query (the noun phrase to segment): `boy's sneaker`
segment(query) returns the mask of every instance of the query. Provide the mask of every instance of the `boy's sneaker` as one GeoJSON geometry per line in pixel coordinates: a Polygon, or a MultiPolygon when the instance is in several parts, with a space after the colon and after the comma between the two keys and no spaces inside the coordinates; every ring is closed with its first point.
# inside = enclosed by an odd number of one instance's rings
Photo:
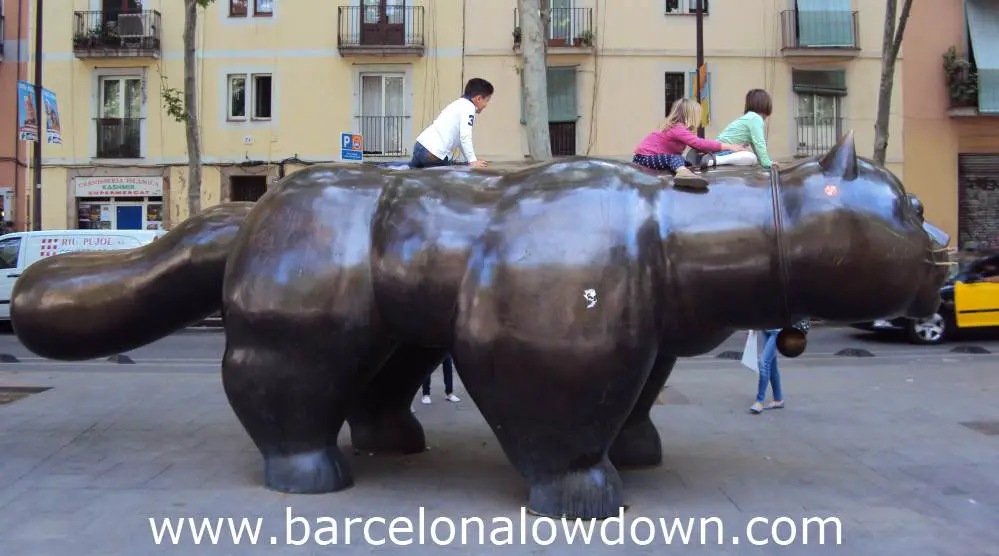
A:
{"type": "Polygon", "coordinates": [[[446,400],[453,403],[456,403],[461,401],[459,397],[455,396],[452,392],[452,394],[447,394],[445,397],[446,400]]]}
{"type": "Polygon", "coordinates": [[[759,414],[760,413],[764,410],[764,406],[760,402],[756,402],[750,407],[750,411],[755,414],[759,414]]]}
{"type": "Polygon", "coordinates": [[[426,395],[422,396],[422,403],[426,405],[430,405],[432,402],[431,398],[429,395],[426,395]]]}

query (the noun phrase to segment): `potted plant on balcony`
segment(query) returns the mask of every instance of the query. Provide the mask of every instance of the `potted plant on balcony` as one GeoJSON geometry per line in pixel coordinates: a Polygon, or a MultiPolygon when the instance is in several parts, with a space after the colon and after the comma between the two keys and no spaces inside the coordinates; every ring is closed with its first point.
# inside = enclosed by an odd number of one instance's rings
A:
{"type": "Polygon", "coordinates": [[[951,46],[943,56],[947,84],[952,108],[972,107],[977,104],[978,88],[977,74],[973,69],[971,63],[966,59],[957,55],[955,47],[951,46]]]}
{"type": "Polygon", "coordinates": [[[573,39],[573,46],[577,47],[584,46],[589,47],[593,46],[594,42],[594,33],[590,30],[585,30],[573,39]]]}

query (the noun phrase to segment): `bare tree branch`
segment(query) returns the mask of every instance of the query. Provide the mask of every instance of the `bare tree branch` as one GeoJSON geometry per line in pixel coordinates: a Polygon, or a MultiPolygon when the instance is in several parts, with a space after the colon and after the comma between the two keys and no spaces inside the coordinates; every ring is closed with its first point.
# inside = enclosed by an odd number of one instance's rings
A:
{"type": "Polygon", "coordinates": [[[898,18],[898,24],[896,29],[897,0],[886,0],[885,21],[882,52],[882,67],[875,127],[875,135],[873,159],[876,164],[884,166],[886,159],[886,154],[889,135],[890,111],[896,61],[904,36],[905,27],[911,10],[912,0],[903,0],[902,11],[898,18]]]}

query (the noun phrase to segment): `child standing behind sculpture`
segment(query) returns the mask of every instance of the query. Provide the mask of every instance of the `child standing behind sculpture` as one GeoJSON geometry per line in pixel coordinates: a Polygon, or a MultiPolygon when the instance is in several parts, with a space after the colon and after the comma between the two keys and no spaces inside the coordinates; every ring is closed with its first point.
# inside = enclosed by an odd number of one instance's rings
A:
{"type": "Polygon", "coordinates": [[[670,170],[675,174],[674,185],[681,187],[705,188],[708,184],[707,180],[693,172],[686,164],[683,153],[687,146],[698,151],[706,152],[729,151],[742,151],[746,149],[742,145],[725,143],[697,137],[693,132],[701,121],[701,106],[691,100],[683,98],[676,101],[661,128],[648,134],[635,150],[633,162],[652,169],[661,170],[670,170]]]}
{"type": "Polygon", "coordinates": [[[730,123],[716,138],[717,141],[751,146],[753,150],[746,149],[726,151],[716,153],[716,165],[750,165],[758,163],[765,169],[778,168],[777,162],[772,161],[768,151],[765,134],[765,119],[772,114],[772,101],[770,95],[762,89],[751,89],[746,96],[743,115],[730,123]]]}

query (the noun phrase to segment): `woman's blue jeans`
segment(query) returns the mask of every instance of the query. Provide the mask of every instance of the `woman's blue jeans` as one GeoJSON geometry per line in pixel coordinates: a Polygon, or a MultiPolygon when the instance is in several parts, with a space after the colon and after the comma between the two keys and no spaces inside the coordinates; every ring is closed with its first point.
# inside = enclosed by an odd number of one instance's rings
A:
{"type": "Polygon", "coordinates": [[[779,331],[778,329],[762,331],[764,343],[759,360],[759,377],[757,401],[762,404],[765,400],[768,384],[772,387],[774,401],[783,401],[782,395],[781,384],[777,360],[777,338],[779,331]]]}

